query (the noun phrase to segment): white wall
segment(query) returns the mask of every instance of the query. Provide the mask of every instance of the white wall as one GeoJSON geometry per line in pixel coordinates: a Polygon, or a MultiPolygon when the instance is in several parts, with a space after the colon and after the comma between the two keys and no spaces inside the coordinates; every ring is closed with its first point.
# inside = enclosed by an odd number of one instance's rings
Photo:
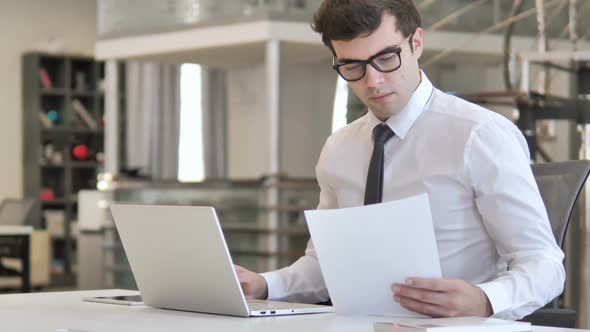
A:
{"type": "Polygon", "coordinates": [[[90,55],[94,53],[94,45],[96,38],[96,0],[0,0],[0,120],[0,200],[6,197],[21,197],[23,192],[22,166],[22,104],[21,55],[46,40],[53,38],[62,39],[67,53],[85,54],[90,55]]]}
{"type": "Polygon", "coordinates": [[[228,98],[227,105],[228,109],[227,146],[228,178],[233,179],[252,179],[268,173],[269,167],[270,147],[269,138],[270,140],[269,118],[266,106],[266,100],[265,96],[266,86],[265,65],[261,64],[253,67],[228,70],[227,75],[227,90],[228,98]]]}
{"type": "Polygon", "coordinates": [[[331,134],[334,103],[337,79],[337,74],[331,67],[331,62],[318,62],[303,65],[295,64],[287,65],[282,68],[281,86],[281,104],[280,163],[280,169],[291,177],[315,178],[315,168],[322,148],[327,138],[331,134]]]}
{"type": "MultiPolygon", "coordinates": [[[[319,62],[302,64],[281,64],[280,87],[279,171],[293,177],[315,177],[315,166],[322,147],[331,132],[333,106],[337,76],[328,63],[319,62]]],[[[254,67],[228,70],[228,176],[232,179],[253,179],[269,173],[269,159],[270,153],[268,112],[266,108],[265,66],[261,64],[254,67]]]]}

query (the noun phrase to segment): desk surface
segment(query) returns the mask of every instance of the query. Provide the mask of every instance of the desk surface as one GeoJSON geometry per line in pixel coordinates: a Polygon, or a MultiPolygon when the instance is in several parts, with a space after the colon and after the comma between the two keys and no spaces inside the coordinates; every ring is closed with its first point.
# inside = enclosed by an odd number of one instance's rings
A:
{"type": "MultiPolygon", "coordinates": [[[[274,317],[244,318],[157,309],[144,306],[133,307],[95,303],[82,302],[82,297],[129,294],[134,292],[120,290],[90,291],[0,295],[0,320],[3,331],[34,332],[41,331],[94,332],[103,331],[108,332],[119,331],[136,332],[163,331],[250,331],[265,332],[296,331],[373,332],[373,321],[384,321],[388,319],[369,317],[345,317],[332,314],[322,314],[274,317]]],[[[533,332],[559,332],[590,331],[585,330],[562,329],[543,327],[533,327],[533,332]]]]}
{"type": "Polygon", "coordinates": [[[24,235],[31,234],[33,230],[34,229],[30,226],[8,226],[0,225],[0,235],[24,235]]]}

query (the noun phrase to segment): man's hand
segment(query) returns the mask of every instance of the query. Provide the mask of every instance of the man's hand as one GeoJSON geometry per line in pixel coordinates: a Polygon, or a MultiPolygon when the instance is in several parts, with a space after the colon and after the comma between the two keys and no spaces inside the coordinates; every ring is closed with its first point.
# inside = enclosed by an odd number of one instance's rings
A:
{"type": "Polygon", "coordinates": [[[434,317],[482,316],[487,317],[491,316],[493,313],[490,302],[482,289],[463,280],[456,279],[408,278],[405,284],[393,284],[392,288],[395,301],[400,303],[401,306],[409,310],[434,317]]]}
{"type": "Polygon", "coordinates": [[[268,287],[265,279],[261,276],[252,271],[246,269],[238,265],[234,265],[242,290],[247,299],[267,299],[268,295],[268,287]]]}

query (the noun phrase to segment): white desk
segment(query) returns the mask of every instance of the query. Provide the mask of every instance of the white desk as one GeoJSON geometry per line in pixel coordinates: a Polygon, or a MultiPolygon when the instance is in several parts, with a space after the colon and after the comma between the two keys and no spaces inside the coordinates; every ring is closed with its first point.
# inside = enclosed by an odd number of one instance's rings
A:
{"type": "MultiPolygon", "coordinates": [[[[156,309],[144,306],[134,307],[82,302],[82,298],[88,296],[102,296],[128,294],[135,292],[120,290],[92,291],[0,295],[0,326],[2,331],[28,332],[49,331],[64,331],[69,328],[69,332],[110,332],[119,331],[132,332],[169,331],[246,331],[267,332],[296,331],[313,332],[317,331],[336,332],[373,332],[373,321],[383,321],[388,319],[365,317],[344,317],[333,314],[325,314],[273,317],[245,318],[156,309]]],[[[586,330],[560,329],[544,327],[533,327],[534,332],[557,332],[590,331],[586,330]]]]}
{"type": "Polygon", "coordinates": [[[30,226],[0,226],[0,235],[30,235],[34,229],[30,226]]]}

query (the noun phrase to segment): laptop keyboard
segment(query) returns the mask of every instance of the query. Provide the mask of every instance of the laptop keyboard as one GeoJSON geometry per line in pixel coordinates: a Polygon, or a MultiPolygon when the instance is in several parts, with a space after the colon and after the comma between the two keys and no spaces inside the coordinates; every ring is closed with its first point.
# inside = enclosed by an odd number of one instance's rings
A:
{"type": "Polygon", "coordinates": [[[247,303],[250,310],[258,311],[263,310],[268,310],[285,309],[285,306],[286,307],[284,303],[278,303],[266,301],[256,300],[248,300],[247,303]]]}

